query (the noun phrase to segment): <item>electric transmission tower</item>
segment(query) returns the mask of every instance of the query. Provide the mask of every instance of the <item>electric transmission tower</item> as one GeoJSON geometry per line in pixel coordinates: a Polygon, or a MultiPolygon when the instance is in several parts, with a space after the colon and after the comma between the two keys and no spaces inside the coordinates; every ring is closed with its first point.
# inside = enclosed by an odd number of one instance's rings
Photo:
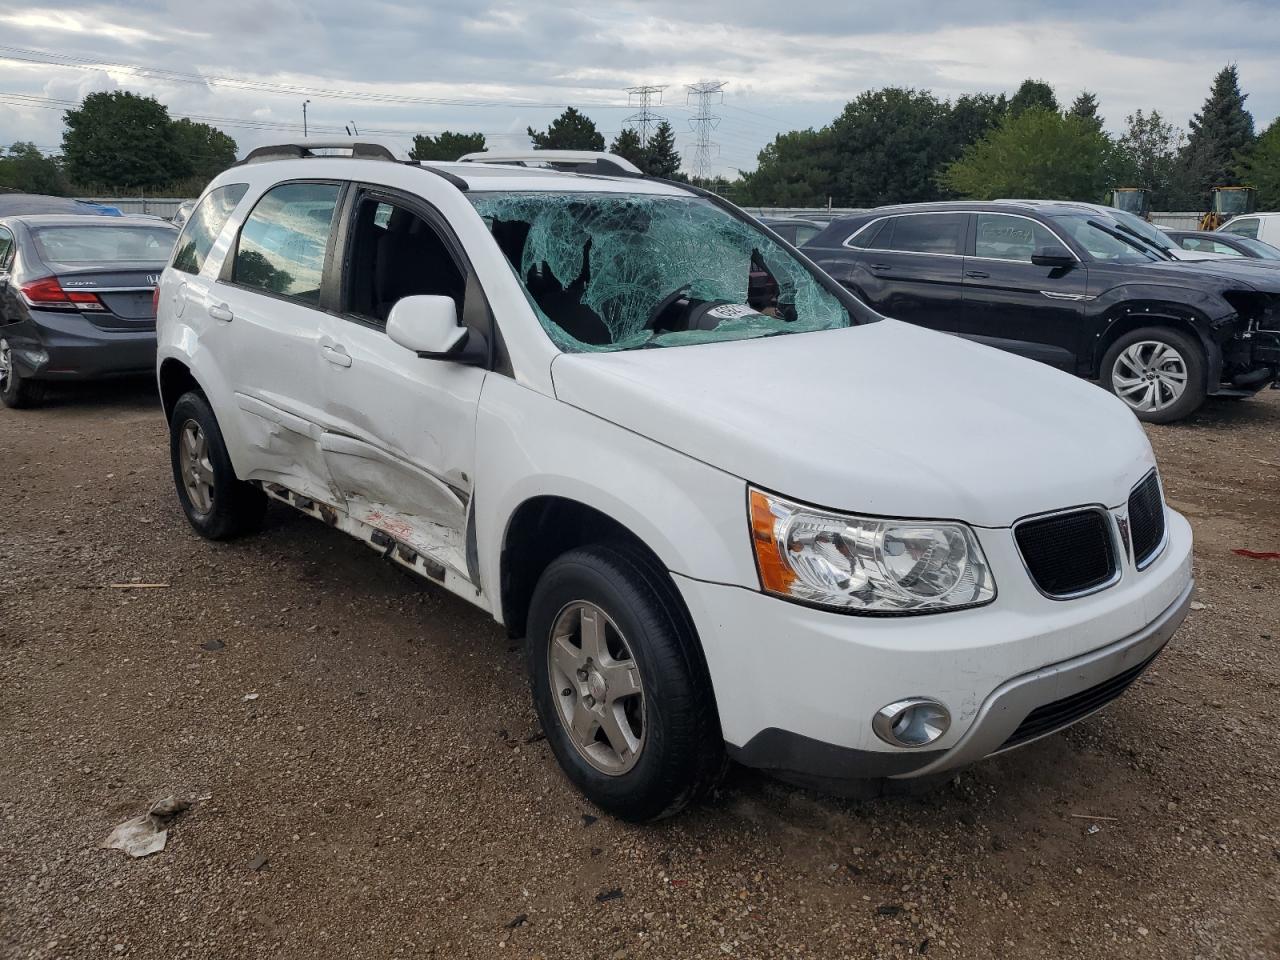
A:
{"type": "Polygon", "coordinates": [[[665,85],[643,85],[627,88],[629,106],[639,106],[639,111],[624,119],[624,124],[630,124],[636,127],[643,147],[647,147],[650,139],[651,127],[665,118],[653,112],[651,106],[661,105],[665,85]]]}
{"type": "Polygon", "coordinates": [[[723,103],[723,91],[726,81],[701,81],[687,86],[687,102],[695,104],[696,112],[689,122],[695,136],[694,158],[692,163],[694,180],[704,182],[708,180],[712,160],[719,155],[719,145],[711,139],[711,132],[717,128],[721,118],[710,111],[713,105],[723,103]]]}

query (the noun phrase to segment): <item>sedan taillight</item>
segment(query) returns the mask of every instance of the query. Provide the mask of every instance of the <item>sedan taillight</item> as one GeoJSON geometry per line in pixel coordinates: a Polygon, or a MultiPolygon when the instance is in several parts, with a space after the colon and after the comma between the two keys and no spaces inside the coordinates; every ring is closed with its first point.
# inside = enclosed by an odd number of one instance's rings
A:
{"type": "Polygon", "coordinates": [[[28,305],[44,309],[61,309],[104,310],[105,306],[96,293],[84,291],[65,291],[56,277],[46,277],[21,285],[20,292],[28,305]]]}

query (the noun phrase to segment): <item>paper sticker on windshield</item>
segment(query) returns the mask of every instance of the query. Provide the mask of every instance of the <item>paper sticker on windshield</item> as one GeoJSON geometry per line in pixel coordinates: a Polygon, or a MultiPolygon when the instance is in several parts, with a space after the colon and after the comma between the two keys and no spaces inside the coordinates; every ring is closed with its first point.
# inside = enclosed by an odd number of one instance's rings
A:
{"type": "Polygon", "coordinates": [[[707,310],[706,315],[721,320],[738,319],[762,315],[758,311],[744,304],[721,304],[707,310]]]}

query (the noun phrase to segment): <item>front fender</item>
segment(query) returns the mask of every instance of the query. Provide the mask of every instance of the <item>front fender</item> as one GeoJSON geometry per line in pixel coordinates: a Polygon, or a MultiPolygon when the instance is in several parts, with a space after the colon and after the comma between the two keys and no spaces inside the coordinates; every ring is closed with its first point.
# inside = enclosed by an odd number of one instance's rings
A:
{"type": "MultiPolygon", "coordinates": [[[[643,541],[670,571],[693,578],[752,588],[758,587],[747,522],[745,481],[499,375],[486,378],[478,413],[475,474],[476,534],[483,583],[500,584],[500,557],[509,522],[522,503],[539,496],[557,496],[582,503],[609,516],[643,541]]],[[[494,617],[502,621],[500,590],[490,590],[489,601],[494,617]]]]}

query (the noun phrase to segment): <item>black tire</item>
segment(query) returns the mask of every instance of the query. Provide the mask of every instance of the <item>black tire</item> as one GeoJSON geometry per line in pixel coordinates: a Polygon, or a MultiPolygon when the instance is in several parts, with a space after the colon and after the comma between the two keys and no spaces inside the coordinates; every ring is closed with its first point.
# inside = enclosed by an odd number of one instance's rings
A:
{"type": "Polygon", "coordinates": [[[217,420],[207,400],[201,392],[192,391],[183,395],[175,406],[170,421],[170,445],[171,463],[176,490],[185,515],[193,528],[203,537],[213,540],[227,540],[256,531],[262,526],[267,504],[267,496],[258,486],[238,479],[230,461],[217,420]],[[188,491],[180,461],[182,454],[182,435],[190,423],[196,425],[206,439],[207,458],[213,479],[207,511],[200,509],[188,491]]]}
{"type": "Polygon", "coordinates": [[[1106,352],[1101,363],[1100,378],[1102,386],[1122,399],[1140,420],[1153,423],[1170,423],[1185,418],[1201,407],[1207,395],[1207,363],[1203,346],[1192,336],[1170,327],[1148,327],[1135,330],[1121,336],[1106,352]],[[1182,393],[1174,402],[1160,410],[1139,410],[1119,393],[1115,381],[1117,363],[1125,350],[1135,344],[1143,341],[1161,343],[1176,350],[1184,364],[1187,381],[1182,393]]]}
{"type": "Polygon", "coordinates": [[[641,551],[624,544],[596,544],[564,553],[547,567],[534,590],[528,618],[527,656],[533,700],[549,744],[569,779],[598,807],[624,820],[643,823],[674,814],[715,787],[728,765],[709,675],[691,623],[668,576],[641,551]],[[548,651],[556,618],[568,605],[585,601],[602,609],[625,637],[643,685],[643,743],[631,768],[620,774],[603,773],[585,759],[567,732],[551,681],[548,651]]]}
{"type": "Polygon", "coordinates": [[[13,409],[31,408],[40,404],[44,399],[46,391],[45,382],[32,380],[21,375],[12,362],[12,357],[6,342],[0,341],[0,347],[8,358],[7,369],[0,380],[0,401],[7,407],[13,409]]]}

